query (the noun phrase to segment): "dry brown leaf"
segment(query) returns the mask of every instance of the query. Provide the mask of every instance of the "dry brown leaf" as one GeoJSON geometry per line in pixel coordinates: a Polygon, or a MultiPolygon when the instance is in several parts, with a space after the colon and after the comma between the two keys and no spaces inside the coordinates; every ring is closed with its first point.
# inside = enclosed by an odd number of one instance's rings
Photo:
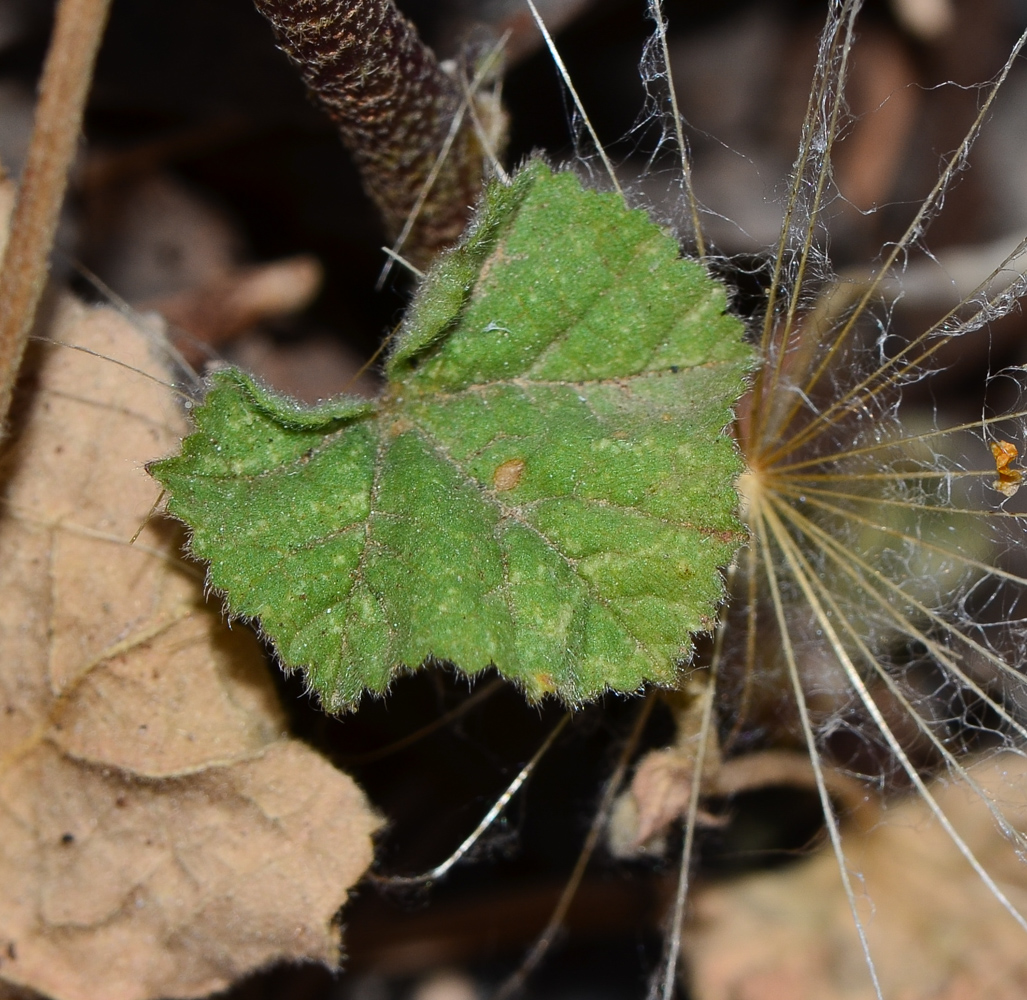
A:
{"type": "Polygon", "coordinates": [[[636,844],[644,843],[654,836],[663,835],[671,823],[687,814],[693,791],[694,759],[680,752],[672,749],[651,752],[644,757],[637,768],[631,786],[631,792],[637,805],[638,824],[634,839],[636,844]]]}
{"type": "Polygon", "coordinates": [[[210,351],[200,348],[217,349],[263,321],[295,313],[309,305],[320,288],[324,271],[317,259],[309,255],[300,255],[268,263],[236,268],[216,274],[203,284],[144,304],[142,308],[159,312],[174,326],[184,331],[194,339],[182,338],[175,344],[189,362],[198,365],[210,356],[210,351]]]}
{"type": "MultiPolygon", "coordinates": [[[[1027,994],[1027,950],[1024,933],[983,884],[920,799],[914,798],[888,810],[879,825],[866,834],[848,833],[843,842],[859,899],[858,903],[884,995],[893,1000],[1018,1000],[1027,994]]],[[[698,1000],[867,1000],[875,997],[832,851],[828,849],[795,867],[705,888],[696,895],[693,921],[684,938],[694,997],[698,1000]]],[[[1016,908],[1027,913],[1027,869],[999,831],[984,801],[963,783],[937,783],[933,790],[938,803],[1016,908]]],[[[1027,827],[1027,761],[1006,753],[973,767],[974,780],[994,797],[1006,818],[1018,831],[1027,827]]]]}
{"type": "MultiPolygon", "coordinates": [[[[626,858],[638,854],[663,853],[666,835],[674,822],[686,820],[693,792],[695,761],[695,747],[687,745],[649,752],[639,762],[628,793],[620,797],[611,821],[608,845],[616,857],[626,858]]],[[[730,798],[742,792],[786,786],[816,790],[816,777],[807,754],[792,750],[763,750],[724,761],[717,751],[714,755],[714,763],[703,767],[702,798],[730,798]]],[[[867,823],[868,802],[861,783],[829,769],[823,776],[827,788],[834,798],[844,804],[848,815],[859,813],[861,823],[867,823]]],[[[717,815],[699,807],[697,814],[698,824],[709,827],[724,826],[729,822],[727,815],[717,815]]]]}
{"type": "Polygon", "coordinates": [[[28,987],[61,1000],[127,1000],[163,996],[199,996],[223,988],[245,972],[281,957],[337,962],[340,936],[331,921],[371,859],[371,835],[379,822],[353,781],[285,732],[285,720],[257,643],[245,629],[230,630],[204,601],[199,572],[178,559],[182,539],[166,521],[149,521],[133,546],[129,543],[158,496],[143,463],[176,448],[185,422],[139,327],[109,309],[92,309],[66,298],[58,304],[49,337],[78,347],[43,345],[23,383],[27,388],[0,469],[3,492],[0,525],[0,988],[28,987]]]}

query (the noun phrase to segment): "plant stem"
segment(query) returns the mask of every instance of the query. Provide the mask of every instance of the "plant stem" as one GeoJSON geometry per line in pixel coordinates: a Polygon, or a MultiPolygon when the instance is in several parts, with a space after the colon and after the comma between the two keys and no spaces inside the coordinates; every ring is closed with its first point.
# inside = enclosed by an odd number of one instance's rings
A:
{"type": "Polygon", "coordinates": [[[10,235],[0,272],[0,428],[5,422],[27,340],[47,276],[49,255],[67,183],[68,170],[74,157],[93,68],[108,15],[110,0],[60,0],[56,11],[55,24],[41,78],[33,131],[12,218],[10,235]]]}
{"type": "Polygon", "coordinates": [[[298,68],[305,83],[332,118],[361,173],[365,188],[380,209],[391,238],[401,233],[447,141],[453,143],[404,243],[403,254],[416,265],[426,264],[436,252],[458,240],[470,210],[481,193],[483,152],[467,114],[450,140],[450,132],[463,100],[458,83],[441,70],[432,51],[422,43],[413,25],[401,15],[390,0],[255,0],[256,6],[271,23],[282,48],[298,68]]]}

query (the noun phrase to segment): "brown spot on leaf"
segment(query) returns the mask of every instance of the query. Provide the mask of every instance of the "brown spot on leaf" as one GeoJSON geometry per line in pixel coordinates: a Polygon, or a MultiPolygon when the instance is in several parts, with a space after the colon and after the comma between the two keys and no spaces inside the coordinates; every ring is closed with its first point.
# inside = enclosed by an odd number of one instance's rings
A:
{"type": "Polygon", "coordinates": [[[514,458],[500,464],[496,469],[493,476],[493,484],[495,489],[500,492],[512,490],[520,483],[526,464],[525,460],[520,458],[514,458]]]}

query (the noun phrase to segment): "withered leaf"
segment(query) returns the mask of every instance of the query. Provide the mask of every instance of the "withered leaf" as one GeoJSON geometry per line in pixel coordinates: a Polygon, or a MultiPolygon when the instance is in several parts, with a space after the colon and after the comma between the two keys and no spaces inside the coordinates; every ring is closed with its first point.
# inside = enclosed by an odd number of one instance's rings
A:
{"type": "Polygon", "coordinates": [[[245,629],[230,630],[204,602],[200,574],[179,559],[182,537],[166,521],[149,521],[134,544],[128,544],[157,498],[143,462],[175,448],[186,424],[138,326],[109,309],[92,309],[66,298],[59,303],[49,336],[67,346],[43,345],[30,364],[13,430],[0,461],[0,650],[0,988],[29,988],[62,1000],[140,1000],[154,996],[201,996],[278,957],[338,961],[339,936],[332,919],[371,860],[371,835],[379,822],[353,781],[285,732],[284,717],[257,643],[245,629]]]}
{"type": "MultiPolygon", "coordinates": [[[[886,819],[867,832],[852,830],[842,839],[871,953],[884,996],[911,1000],[1016,1000],[1027,994],[1027,958],[1022,930],[965,860],[922,800],[912,798],[886,811],[886,819]]],[[[694,998],[705,1000],[871,1000],[875,996],[833,853],[828,847],[796,867],[705,887],[696,895],[693,921],[684,936],[694,998]]],[[[936,782],[932,794],[976,856],[1020,913],[1027,912],[1027,869],[1000,831],[984,800],[964,782],[936,782]]],[[[1015,828],[1023,831],[1027,818],[1023,805],[1027,763],[1016,754],[1002,754],[972,767],[973,778],[1015,828]]]]}

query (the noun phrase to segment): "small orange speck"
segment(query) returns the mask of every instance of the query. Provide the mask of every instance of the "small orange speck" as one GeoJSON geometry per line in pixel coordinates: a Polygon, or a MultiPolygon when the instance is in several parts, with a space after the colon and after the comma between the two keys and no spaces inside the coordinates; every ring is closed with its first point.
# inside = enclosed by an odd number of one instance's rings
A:
{"type": "Polygon", "coordinates": [[[495,489],[500,492],[514,489],[520,483],[526,464],[525,459],[516,458],[505,461],[496,468],[493,477],[493,484],[495,489]]]}
{"type": "Polygon", "coordinates": [[[995,460],[998,479],[992,483],[993,488],[1009,497],[1013,496],[1018,490],[1022,483],[1023,475],[1021,471],[1011,468],[1011,464],[1018,456],[1018,449],[1013,443],[1005,441],[991,442],[991,449],[995,460]]]}
{"type": "Polygon", "coordinates": [[[544,673],[539,673],[534,675],[534,679],[535,683],[540,690],[546,693],[553,693],[556,689],[556,682],[552,675],[544,673]]]}

